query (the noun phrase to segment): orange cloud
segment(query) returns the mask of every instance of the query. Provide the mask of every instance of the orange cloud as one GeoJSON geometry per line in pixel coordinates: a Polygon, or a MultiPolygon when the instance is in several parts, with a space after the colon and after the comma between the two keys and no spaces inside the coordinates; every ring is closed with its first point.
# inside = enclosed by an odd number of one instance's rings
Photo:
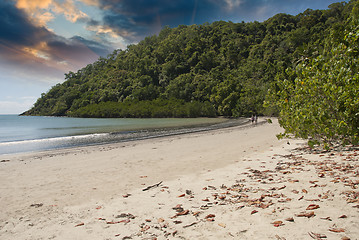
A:
{"type": "Polygon", "coordinates": [[[17,0],[16,7],[19,8],[31,11],[33,10],[40,9],[38,8],[43,9],[48,8],[48,7],[52,2],[52,0],[17,0]]]}
{"type": "MultiPolygon", "coordinates": [[[[34,23],[38,26],[46,26],[46,24],[54,18],[53,14],[51,12],[64,15],[66,19],[74,23],[79,19],[84,18],[88,18],[88,15],[79,10],[76,6],[72,0],[66,0],[62,1],[56,0],[17,0],[16,7],[24,10],[28,14],[32,21],[34,23]]],[[[98,0],[81,0],[85,3],[91,5],[98,4],[98,0]]]]}
{"type": "Polygon", "coordinates": [[[93,6],[100,6],[100,4],[99,0],[79,0],[82,2],[88,5],[93,6]]]}
{"type": "Polygon", "coordinates": [[[63,15],[67,18],[66,19],[74,23],[75,22],[79,19],[88,18],[88,15],[79,10],[75,5],[72,0],[67,0],[63,2],[60,2],[54,1],[53,4],[54,7],[51,9],[55,12],[59,14],[65,14],[63,15]]]}

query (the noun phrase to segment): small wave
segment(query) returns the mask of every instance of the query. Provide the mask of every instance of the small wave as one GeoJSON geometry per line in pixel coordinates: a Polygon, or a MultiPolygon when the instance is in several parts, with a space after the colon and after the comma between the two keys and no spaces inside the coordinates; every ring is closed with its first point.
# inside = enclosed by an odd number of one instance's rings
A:
{"type": "Polygon", "coordinates": [[[98,138],[107,136],[111,133],[97,133],[95,134],[89,134],[83,135],[69,136],[59,137],[49,138],[39,139],[23,140],[7,142],[4,142],[0,143],[0,146],[13,145],[31,144],[34,143],[40,143],[61,142],[75,140],[85,139],[94,138],[98,138]]]}

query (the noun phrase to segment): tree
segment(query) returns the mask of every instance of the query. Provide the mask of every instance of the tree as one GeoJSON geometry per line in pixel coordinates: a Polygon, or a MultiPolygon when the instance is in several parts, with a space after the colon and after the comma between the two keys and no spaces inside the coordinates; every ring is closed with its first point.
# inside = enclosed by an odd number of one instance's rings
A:
{"type": "Polygon", "coordinates": [[[285,130],[284,136],[292,135],[310,140],[310,145],[321,143],[326,147],[335,142],[339,142],[343,144],[357,144],[359,141],[359,26],[359,2],[356,2],[351,15],[347,21],[343,39],[336,39],[337,34],[334,31],[327,42],[323,53],[316,57],[303,59],[301,63],[294,69],[287,69],[287,78],[277,82],[278,91],[272,93],[276,99],[275,104],[280,108],[280,116],[279,120],[280,124],[285,130]]]}

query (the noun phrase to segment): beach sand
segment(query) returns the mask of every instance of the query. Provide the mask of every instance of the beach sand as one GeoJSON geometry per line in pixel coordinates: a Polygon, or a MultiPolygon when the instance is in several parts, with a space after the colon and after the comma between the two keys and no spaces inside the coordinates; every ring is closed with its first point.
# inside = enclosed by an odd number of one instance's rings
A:
{"type": "Polygon", "coordinates": [[[271,125],[262,120],[257,126],[249,125],[139,141],[7,156],[0,156],[0,239],[283,239],[359,239],[359,148],[345,148],[328,152],[308,149],[304,140],[277,140],[275,134],[283,132],[274,118],[271,125]]]}

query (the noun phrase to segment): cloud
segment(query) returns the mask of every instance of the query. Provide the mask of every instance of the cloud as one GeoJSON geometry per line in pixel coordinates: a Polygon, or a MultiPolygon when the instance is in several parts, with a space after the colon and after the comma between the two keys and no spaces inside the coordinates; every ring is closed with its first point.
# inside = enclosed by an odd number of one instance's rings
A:
{"type": "Polygon", "coordinates": [[[98,6],[96,7],[100,6],[100,1],[98,0],[79,0],[82,2],[90,6],[98,6]]]}
{"type": "MultiPolygon", "coordinates": [[[[31,17],[33,22],[38,24],[42,26],[45,26],[47,22],[52,20],[54,17],[52,13],[59,14],[63,14],[68,21],[74,23],[80,19],[89,19],[88,15],[78,9],[75,4],[72,0],[17,0],[16,7],[23,10],[31,17]]],[[[93,0],[88,0],[84,2],[86,2],[89,4],[94,4],[97,2],[93,0]]]]}
{"type": "Polygon", "coordinates": [[[0,71],[7,71],[8,74],[18,75],[24,73],[28,73],[28,79],[31,76],[42,76],[41,79],[47,79],[46,75],[52,78],[62,76],[64,72],[77,70],[86,65],[97,60],[99,56],[105,56],[113,50],[111,47],[77,36],[69,39],[59,36],[44,27],[34,24],[24,10],[18,9],[11,1],[0,1],[0,35],[0,71]],[[21,69],[21,72],[15,72],[15,69],[21,69]]]}
{"type": "Polygon", "coordinates": [[[212,0],[188,0],[184,1],[152,0],[137,0],[139,1],[127,0],[118,1],[114,0],[99,0],[99,6],[103,9],[104,17],[103,16],[104,25],[110,28],[129,42],[139,41],[146,36],[156,34],[165,26],[175,27],[181,24],[189,25],[198,22],[204,22],[211,18],[211,16],[216,16],[218,7],[212,0]]]}
{"type": "Polygon", "coordinates": [[[77,22],[80,19],[89,19],[89,16],[85,13],[81,11],[77,8],[72,0],[66,0],[61,2],[57,1],[53,1],[53,3],[52,3],[54,7],[52,9],[55,13],[62,14],[66,17],[66,19],[73,23],[77,22]]]}

